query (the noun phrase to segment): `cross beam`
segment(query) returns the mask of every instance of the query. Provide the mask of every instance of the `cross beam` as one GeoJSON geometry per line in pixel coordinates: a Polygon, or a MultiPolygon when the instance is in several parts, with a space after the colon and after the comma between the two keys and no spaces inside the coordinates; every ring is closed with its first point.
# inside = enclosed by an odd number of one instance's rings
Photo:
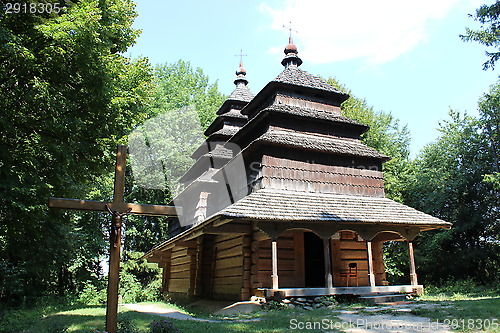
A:
{"type": "Polygon", "coordinates": [[[150,216],[177,216],[180,212],[181,208],[171,206],[124,203],[124,197],[126,158],[127,147],[123,145],[119,145],[117,151],[115,173],[113,198],[113,202],[106,202],[74,199],[58,198],[49,198],[48,207],[53,208],[91,211],[110,212],[112,216],[110,231],[110,250],[106,318],[106,331],[109,333],[116,333],[117,329],[118,295],[120,258],[122,219],[124,215],[131,214],[150,216]]]}
{"type": "Polygon", "coordinates": [[[182,209],[178,207],[158,205],[126,203],[114,202],[107,202],[75,199],[57,198],[49,198],[48,207],[53,208],[87,211],[98,211],[105,212],[107,211],[106,204],[111,211],[126,212],[131,209],[128,214],[132,214],[148,216],[174,216],[181,213],[182,209]]]}

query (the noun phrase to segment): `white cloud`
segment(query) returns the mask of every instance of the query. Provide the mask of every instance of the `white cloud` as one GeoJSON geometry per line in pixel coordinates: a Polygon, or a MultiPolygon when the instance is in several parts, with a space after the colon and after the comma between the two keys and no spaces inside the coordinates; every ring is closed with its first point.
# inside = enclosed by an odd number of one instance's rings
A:
{"type": "Polygon", "coordinates": [[[292,28],[299,31],[296,40],[298,40],[300,56],[305,60],[317,63],[327,63],[342,60],[357,58],[365,58],[368,64],[379,64],[390,61],[411,50],[418,44],[426,39],[429,22],[443,18],[453,6],[467,0],[421,0],[417,1],[399,0],[350,0],[346,1],[336,0],[285,0],[280,8],[264,2],[260,5],[260,11],[271,15],[273,29],[283,29],[283,25],[292,20],[292,28]]]}

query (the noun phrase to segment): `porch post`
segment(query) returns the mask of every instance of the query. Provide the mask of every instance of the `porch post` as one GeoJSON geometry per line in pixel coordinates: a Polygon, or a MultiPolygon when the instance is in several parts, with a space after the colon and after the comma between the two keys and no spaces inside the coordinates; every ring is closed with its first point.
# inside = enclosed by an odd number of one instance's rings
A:
{"type": "Polygon", "coordinates": [[[331,267],[330,242],[330,238],[326,239],[323,239],[324,247],[324,252],[325,272],[325,284],[327,288],[332,288],[333,286],[332,273],[331,267]]]}
{"type": "Polygon", "coordinates": [[[408,241],[409,254],[410,274],[410,282],[412,286],[414,286],[418,285],[418,283],[416,271],[416,267],[414,257],[413,241],[408,241]]]}
{"type": "Polygon", "coordinates": [[[375,287],[375,279],[373,263],[372,245],[371,241],[366,241],[367,246],[368,262],[368,272],[369,282],[371,287],[375,287]]]}
{"type": "Polygon", "coordinates": [[[277,240],[273,238],[272,243],[272,276],[271,274],[272,282],[272,289],[278,289],[278,264],[277,245],[277,240]]]}

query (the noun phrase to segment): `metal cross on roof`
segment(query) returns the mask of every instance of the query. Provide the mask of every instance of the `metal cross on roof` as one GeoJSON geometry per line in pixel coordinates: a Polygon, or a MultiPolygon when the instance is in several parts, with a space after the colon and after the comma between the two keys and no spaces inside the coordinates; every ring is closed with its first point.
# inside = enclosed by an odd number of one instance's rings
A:
{"type": "Polygon", "coordinates": [[[289,21],[289,25],[288,27],[284,25],[283,24],[283,28],[287,28],[285,29],[289,30],[289,36],[291,39],[292,35],[292,31],[296,33],[298,33],[298,31],[297,30],[293,30],[292,27],[292,23],[293,22],[289,21]]]}
{"type": "Polygon", "coordinates": [[[240,61],[241,63],[244,56],[249,56],[245,54],[244,55],[241,48],[240,50],[240,54],[235,55],[235,56],[239,56],[240,57],[240,61]]]}

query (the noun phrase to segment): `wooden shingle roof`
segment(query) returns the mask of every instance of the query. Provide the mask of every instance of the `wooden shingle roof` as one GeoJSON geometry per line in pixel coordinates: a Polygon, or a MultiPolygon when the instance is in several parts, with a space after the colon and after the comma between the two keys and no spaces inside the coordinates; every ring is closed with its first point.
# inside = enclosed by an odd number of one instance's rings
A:
{"type": "Polygon", "coordinates": [[[273,129],[266,132],[253,141],[255,142],[266,142],[304,149],[319,151],[351,156],[358,156],[381,159],[382,160],[389,160],[389,157],[368,146],[364,145],[360,140],[336,137],[316,133],[296,132],[288,130],[277,130],[273,129]]]}
{"type": "Polygon", "coordinates": [[[301,69],[296,66],[291,66],[284,69],[272,82],[277,82],[295,85],[304,87],[317,89],[329,92],[333,92],[338,93],[344,95],[347,100],[348,94],[340,91],[329,84],[321,78],[311,74],[301,69]]]}
{"type": "Polygon", "coordinates": [[[438,227],[450,227],[451,223],[442,220],[386,198],[375,197],[353,196],[334,194],[304,192],[269,189],[261,189],[247,196],[216,214],[231,218],[241,218],[268,221],[312,221],[357,223],[372,224],[376,223],[404,225],[432,225],[438,227]]]}

